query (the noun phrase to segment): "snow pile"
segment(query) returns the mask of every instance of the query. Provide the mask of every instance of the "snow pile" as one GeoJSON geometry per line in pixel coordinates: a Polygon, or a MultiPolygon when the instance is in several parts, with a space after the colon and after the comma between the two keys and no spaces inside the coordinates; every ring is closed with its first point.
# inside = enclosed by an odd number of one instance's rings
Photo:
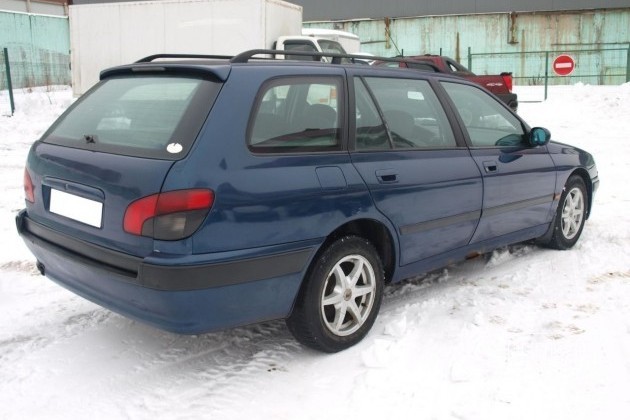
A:
{"type": "MultiPolygon", "coordinates": [[[[22,173],[28,146],[72,100],[69,90],[20,94],[15,118],[0,118],[0,146],[3,151],[0,205],[0,227],[3,240],[0,272],[0,419],[132,418],[137,419],[204,418],[229,419],[338,419],[368,417],[439,419],[611,419],[627,417],[630,409],[630,195],[626,180],[630,171],[630,86],[593,86],[551,87],[548,102],[522,103],[519,112],[532,125],[550,128],[553,138],[593,151],[600,171],[601,187],[595,199],[594,212],[574,250],[560,252],[522,243],[386,288],[382,310],[370,335],[357,346],[334,356],[316,353],[296,344],[281,321],[188,338],[161,332],[121,317],[65,291],[35,272],[33,261],[15,233],[12,217],[23,204],[22,173]]],[[[517,87],[519,95],[527,95],[527,87],[517,87]]]]}

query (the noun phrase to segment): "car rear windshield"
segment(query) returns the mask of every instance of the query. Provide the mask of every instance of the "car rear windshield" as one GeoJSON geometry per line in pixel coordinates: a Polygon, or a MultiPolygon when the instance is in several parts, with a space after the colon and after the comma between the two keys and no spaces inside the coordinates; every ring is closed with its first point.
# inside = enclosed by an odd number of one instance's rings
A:
{"type": "Polygon", "coordinates": [[[220,89],[220,83],[193,77],[151,76],[113,77],[102,82],[81,98],[55,122],[42,138],[43,142],[78,148],[131,156],[176,160],[185,156],[197,136],[220,89]]]}

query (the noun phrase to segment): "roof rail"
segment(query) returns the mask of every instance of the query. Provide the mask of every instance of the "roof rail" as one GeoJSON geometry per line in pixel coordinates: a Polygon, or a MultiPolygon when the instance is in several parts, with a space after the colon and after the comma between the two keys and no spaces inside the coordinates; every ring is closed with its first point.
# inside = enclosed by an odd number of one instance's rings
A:
{"type": "Polygon", "coordinates": [[[204,59],[222,59],[229,60],[233,58],[233,56],[225,55],[210,55],[188,54],[155,54],[142,58],[134,63],[148,63],[153,61],[157,59],[166,58],[181,58],[204,59]]]}
{"type": "MultiPolygon", "coordinates": [[[[295,56],[312,57],[313,61],[319,62],[324,57],[331,57],[331,64],[342,64],[342,59],[346,59],[352,63],[357,63],[361,60],[378,61],[417,64],[418,61],[403,56],[393,57],[384,57],[368,55],[354,54],[344,54],[324,52],[312,52],[284,50],[254,49],[240,53],[230,59],[230,63],[247,63],[251,59],[275,59],[276,55],[285,56],[295,56]],[[258,55],[266,55],[269,57],[254,57],[258,55]]],[[[437,67],[430,63],[425,64],[436,72],[441,72],[437,67]]]]}
{"type": "MultiPolygon", "coordinates": [[[[275,59],[275,55],[280,55],[312,57],[314,61],[319,61],[324,57],[328,57],[332,58],[332,64],[341,64],[342,59],[347,59],[352,62],[355,62],[355,59],[360,60],[368,60],[381,59],[381,57],[367,56],[351,54],[345,54],[326,52],[309,52],[305,51],[283,50],[255,49],[246,51],[235,56],[229,61],[232,63],[246,63],[257,55],[268,55],[275,59]]],[[[390,60],[392,59],[382,58],[384,60],[390,60]]]]}
{"type": "MultiPolygon", "coordinates": [[[[253,49],[251,50],[245,51],[233,57],[230,61],[232,63],[246,63],[257,55],[268,55],[272,57],[266,57],[267,58],[275,59],[275,55],[286,55],[297,56],[312,57],[313,61],[319,61],[323,57],[331,57],[339,54],[301,51],[279,50],[261,49],[253,49]]],[[[265,57],[260,57],[260,58],[264,59],[265,57]]]]}
{"type": "MultiPolygon", "coordinates": [[[[175,54],[157,54],[144,57],[134,63],[149,63],[157,59],[167,58],[174,59],[188,58],[195,59],[214,59],[229,60],[230,63],[248,63],[250,59],[261,60],[275,60],[277,56],[294,56],[311,57],[313,61],[320,62],[323,57],[331,58],[331,64],[342,64],[342,60],[345,59],[351,63],[359,63],[366,60],[373,61],[415,64],[417,65],[419,60],[409,58],[404,56],[390,57],[384,57],[368,55],[354,54],[345,54],[325,52],[315,52],[284,50],[262,49],[251,49],[234,56],[224,55],[175,54]],[[264,55],[267,57],[255,57],[260,55],[264,55]]],[[[430,68],[435,72],[441,72],[436,66],[427,62],[422,62],[426,67],[430,68]]],[[[417,68],[415,70],[424,70],[417,68]]]]}

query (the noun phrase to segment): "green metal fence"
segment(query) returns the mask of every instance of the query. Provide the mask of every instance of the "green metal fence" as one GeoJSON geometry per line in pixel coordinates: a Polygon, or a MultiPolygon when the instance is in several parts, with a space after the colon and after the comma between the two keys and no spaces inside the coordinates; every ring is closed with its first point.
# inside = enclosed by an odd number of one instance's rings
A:
{"type": "Polygon", "coordinates": [[[630,43],[625,46],[590,49],[576,49],[545,51],[532,51],[513,53],[473,53],[469,47],[468,54],[468,67],[474,72],[481,74],[493,74],[503,71],[512,71],[515,85],[545,86],[552,85],[569,85],[579,82],[596,85],[608,85],[621,84],[630,81],[630,43]],[[565,76],[561,76],[555,73],[553,67],[554,59],[563,53],[571,56],[576,64],[572,74],[565,76]]]}
{"type": "Polygon", "coordinates": [[[7,48],[3,48],[0,57],[0,66],[5,70],[4,78],[6,82],[7,87],[6,92],[0,89],[0,115],[13,116],[15,109],[15,105],[13,93],[12,80],[10,69],[8,52],[7,48]]]}
{"type": "MultiPolygon", "coordinates": [[[[27,88],[39,86],[64,85],[69,85],[71,82],[69,55],[46,51],[39,51],[32,57],[21,55],[16,56],[15,51],[10,51],[8,66],[9,65],[14,88],[27,88]]],[[[0,71],[0,91],[8,88],[5,64],[0,71]]]]}

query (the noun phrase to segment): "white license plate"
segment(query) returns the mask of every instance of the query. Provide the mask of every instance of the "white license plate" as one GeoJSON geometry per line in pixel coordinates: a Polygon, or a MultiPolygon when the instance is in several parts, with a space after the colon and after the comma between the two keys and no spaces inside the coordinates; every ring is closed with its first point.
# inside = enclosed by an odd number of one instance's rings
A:
{"type": "Polygon", "coordinates": [[[51,188],[50,204],[49,211],[56,214],[75,220],[88,225],[100,228],[102,223],[102,210],[103,204],[99,202],[57,190],[51,188]]]}

